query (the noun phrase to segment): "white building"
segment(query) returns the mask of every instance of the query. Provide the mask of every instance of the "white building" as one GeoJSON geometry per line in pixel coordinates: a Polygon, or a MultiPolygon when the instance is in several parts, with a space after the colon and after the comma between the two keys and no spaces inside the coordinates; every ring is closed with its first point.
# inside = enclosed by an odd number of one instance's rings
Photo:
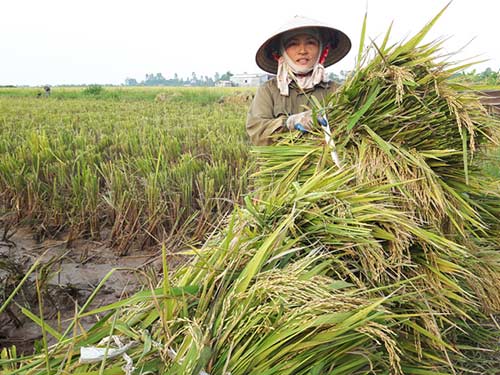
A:
{"type": "Polygon", "coordinates": [[[236,74],[232,75],[230,79],[234,86],[238,86],[255,87],[259,86],[271,78],[273,76],[268,74],[263,73],[259,73],[253,74],[244,73],[242,74],[236,74]]]}
{"type": "Polygon", "coordinates": [[[234,86],[233,82],[228,80],[220,80],[215,83],[216,88],[217,87],[230,87],[234,86]]]}

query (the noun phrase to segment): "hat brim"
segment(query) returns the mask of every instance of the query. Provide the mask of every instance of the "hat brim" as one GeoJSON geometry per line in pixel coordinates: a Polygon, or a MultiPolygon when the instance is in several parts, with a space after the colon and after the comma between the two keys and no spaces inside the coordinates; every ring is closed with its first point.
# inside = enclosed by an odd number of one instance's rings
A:
{"type": "Polygon", "coordinates": [[[351,49],[351,42],[348,36],[340,30],[324,26],[314,25],[307,26],[307,25],[282,31],[274,35],[265,41],[258,50],[256,54],[256,63],[261,69],[272,74],[277,74],[278,63],[273,56],[274,53],[280,54],[280,40],[284,33],[291,31],[296,31],[302,29],[313,28],[318,29],[322,38],[323,45],[329,44],[330,48],[329,53],[323,65],[326,67],[334,64],[344,58],[351,49]]]}

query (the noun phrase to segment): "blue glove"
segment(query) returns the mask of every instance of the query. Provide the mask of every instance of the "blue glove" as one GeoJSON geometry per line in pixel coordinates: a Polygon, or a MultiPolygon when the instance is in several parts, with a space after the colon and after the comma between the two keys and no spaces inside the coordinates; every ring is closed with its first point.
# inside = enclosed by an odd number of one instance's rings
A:
{"type": "Polygon", "coordinates": [[[328,123],[326,119],[326,117],[319,115],[318,115],[317,119],[319,124],[324,127],[325,127],[329,124],[328,123]]]}
{"type": "Polygon", "coordinates": [[[309,131],[305,129],[302,125],[303,124],[298,123],[297,122],[294,126],[295,129],[302,132],[302,133],[306,133],[309,131]]]}
{"type": "Polygon", "coordinates": [[[298,130],[304,133],[311,130],[312,122],[312,112],[310,111],[306,111],[291,115],[286,121],[286,127],[291,131],[298,130]]]}

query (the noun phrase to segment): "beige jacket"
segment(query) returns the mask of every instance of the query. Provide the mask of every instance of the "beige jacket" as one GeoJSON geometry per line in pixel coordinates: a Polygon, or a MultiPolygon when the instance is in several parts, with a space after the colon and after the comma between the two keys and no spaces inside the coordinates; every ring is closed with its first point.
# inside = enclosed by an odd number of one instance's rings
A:
{"type": "Polygon", "coordinates": [[[272,143],[274,135],[281,132],[288,131],[285,125],[286,120],[288,116],[304,111],[311,107],[311,103],[309,103],[307,96],[312,94],[321,102],[329,94],[336,90],[338,86],[332,82],[327,83],[322,82],[311,89],[303,91],[298,88],[293,81],[290,85],[290,96],[285,96],[281,95],[277,86],[275,77],[262,85],[257,91],[248,113],[246,126],[247,132],[251,140],[254,145],[268,145],[272,143]]]}

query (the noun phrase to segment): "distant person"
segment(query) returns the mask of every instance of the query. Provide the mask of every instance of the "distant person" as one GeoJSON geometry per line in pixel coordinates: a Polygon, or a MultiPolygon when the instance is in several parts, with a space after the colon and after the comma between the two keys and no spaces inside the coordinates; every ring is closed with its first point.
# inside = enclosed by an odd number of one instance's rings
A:
{"type": "Polygon", "coordinates": [[[45,94],[46,95],[44,96],[49,97],[51,93],[51,89],[50,86],[46,85],[43,87],[45,94]]]}
{"type": "Polygon", "coordinates": [[[351,47],[350,39],[341,31],[311,19],[296,16],[262,44],[256,54],[256,63],[263,70],[277,76],[262,85],[257,91],[248,113],[246,128],[253,145],[268,145],[272,143],[275,135],[279,133],[298,130],[305,132],[310,129],[312,122],[312,116],[311,111],[305,111],[305,107],[309,104],[308,96],[313,95],[320,101],[327,95],[335,90],[338,86],[327,80],[325,68],[341,60],[349,51],[351,47]]]}

